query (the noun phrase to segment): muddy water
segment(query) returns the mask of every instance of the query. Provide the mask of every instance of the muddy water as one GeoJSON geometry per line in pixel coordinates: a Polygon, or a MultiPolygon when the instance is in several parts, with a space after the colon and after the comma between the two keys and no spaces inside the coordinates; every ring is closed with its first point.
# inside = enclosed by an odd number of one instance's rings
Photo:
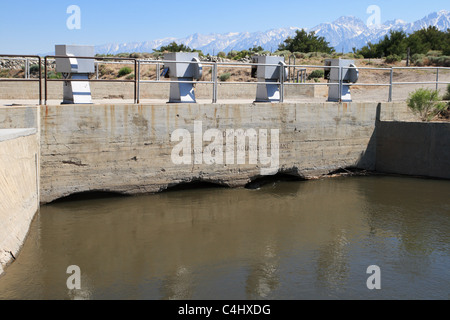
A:
{"type": "Polygon", "coordinates": [[[20,255],[0,279],[0,299],[450,299],[450,182],[396,177],[356,177],[303,182],[274,182],[257,190],[200,189],[171,192],[143,197],[99,199],[60,203],[42,207],[31,227],[30,234],[20,255]],[[69,276],[66,268],[76,264],[81,270],[81,290],[69,290],[66,283],[69,276]],[[380,266],[381,290],[369,290],[366,283],[368,278],[367,268],[372,265],[380,266]]]}

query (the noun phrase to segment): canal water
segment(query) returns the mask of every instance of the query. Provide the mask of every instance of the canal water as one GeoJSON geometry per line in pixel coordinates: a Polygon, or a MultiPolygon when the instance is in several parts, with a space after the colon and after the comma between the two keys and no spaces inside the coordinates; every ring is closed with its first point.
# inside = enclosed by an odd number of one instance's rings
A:
{"type": "Polygon", "coordinates": [[[57,203],[42,207],[33,223],[25,245],[17,259],[0,279],[0,299],[234,299],[441,299],[450,299],[450,182],[398,177],[374,176],[329,179],[301,182],[273,182],[256,190],[210,188],[167,192],[149,196],[99,199],[57,203]],[[68,267],[76,265],[81,269],[81,290],[67,288],[68,267]],[[381,289],[368,290],[367,282],[369,277],[379,275],[381,289]],[[379,273],[367,273],[369,266],[379,266],[379,273]]]}

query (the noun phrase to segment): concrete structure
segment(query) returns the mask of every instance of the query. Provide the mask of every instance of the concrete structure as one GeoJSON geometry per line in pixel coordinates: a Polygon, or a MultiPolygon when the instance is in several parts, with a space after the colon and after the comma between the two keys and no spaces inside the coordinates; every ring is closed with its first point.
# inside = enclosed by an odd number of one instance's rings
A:
{"type": "Polygon", "coordinates": [[[382,172],[409,175],[423,176],[437,178],[450,179],[450,123],[434,123],[404,122],[382,121],[377,126],[377,147],[376,170],[382,172]]]}
{"type": "MultiPolygon", "coordinates": [[[[48,106],[41,109],[42,148],[41,185],[41,202],[46,203],[68,195],[90,191],[101,191],[134,194],[158,192],[175,185],[199,180],[232,187],[240,187],[260,176],[263,165],[232,165],[213,165],[199,164],[177,165],[172,162],[171,154],[177,143],[171,142],[171,136],[176,129],[185,129],[193,133],[195,120],[203,123],[203,132],[209,129],[217,129],[224,132],[228,129],[276,129],[280,130],[279,145],[280,171],[307,178],[322,175],[340,168],[355,166],[375,170],[375,127],[378,103],[361,104],[309,103],[290,104],[274,104],[197,105],[193,104],[62,106],[48,106]]],[[[382,116],[395,120],[410,115],[403,104],[382,104],[382,116]]]]}
{"type": "MultiPolygon", "coordinates": [[[[92,103],[91,93],[89,80],[89,76],[95,72],[94,59],[86,59],[68,58],[66,59],[56,58],[56,72],[62,73],[64,79],[73,80],[85,80],[83,81],[65,81],[63,84],[63,91],[64,95],[63,104],[79,104],[92,103]]],[[[68,45],[55,45],[55,52],[57,56],[80,57],[95,57],[95,50],[94,46],[68,45]]]]}
{"type": "Polygon", "coordinates": [[[47,203],[72,194],[94,191],[113,192],[132,195],[158,192],[177,185],[197,181],[203,181],[231,187],[241,187],[262,175],[268,164],[262,162],[260,152],[257,162],[251,163],[251,149],[261,151],[265,145],[268,157],[276,153],[279,160],[271,174],[279,172],[306,178],[317,177],[342,168],[354,167],[383,172],[444,178],[450,178],[450,133],[450,123],[401,123],[397,121],[413,121],[417,120],[404,103],[311,103],[254,104],[250,103],[222,104],[147,104],[53,105],[37,107],[16,106],[0,108],[0,144],[0,272],[17,254],[24,240],[33,217],[38,208],[38,202],[47,203]],[[207,134],[211,128],[222,134],[223,163],[209,164],[206,157],[213,138],[207,134]],[[173,157],[181,141],[178,132],[181,128],[191,139],[186,142],[192,149],[190,161],[182,164],[174,162],[173,157]],[[231,128],[238,138],[232,142],[233,161],[228,163],[228,135],[231,128]],[[243,147],[239,143],[239,129],[249,136],[243,147]],[[252,147],[251,129],[257,133],[260,144],[252,147]],[[238,164],[239,150],[245,151],[245,164],[238,164]],[[261,145],[263,131],[267,130],[267,140],[261,145]]]}
{"type": "Polygon", "coordinates": [[[29,229],[30,224],[39,207],[39,139],[37,129],[0,129],[0,276],[4,269],[17,255],[25,239],[29,229]]]}
{"type": "Polygon", "coordinates": [[[163,74],[168,78],[171,78],[172,81],[178,81],[170,84],[170,98],[169,103],[196,103],[196,101],[193,81],[196,80],[196,81],[200,80],[203,74],[203,68],[199,58],[199,53],[187,53],[180,52],[176,53],[168,53],[164,54],[164,61],[175,61],[173,62],[165,62],[163,74]]]}
{"type": "Polygon", "coordinates": [[[339,59],[325,59],[325,65],[331,68],[325,68],[325,78],[330,83],[329,88],[328,101],[333,102],[352,102],[352,99],[350,91],[350,84],[353,84],[357,82],[359,78],[359,72],[355,65],[353,60],[339,59]]]}
{"type": "Polygon", "coordinates": [[[287,68],[283,57],[273,56],[254,56],[252,62],[259,65],[253,65],[251,74],[252,78],[257,78],[259,83],[257,87],[256,98],[255,102],[280,102],[281,98],[279,82],[284,81],[288,76],[287,68]]]}

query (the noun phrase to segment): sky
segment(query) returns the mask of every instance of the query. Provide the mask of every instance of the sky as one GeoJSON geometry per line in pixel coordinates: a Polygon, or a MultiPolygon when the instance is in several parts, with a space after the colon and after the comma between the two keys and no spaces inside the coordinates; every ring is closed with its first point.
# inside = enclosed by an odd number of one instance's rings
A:
{"type": "Polygon", "coordinates": [[[0,0],[0,54],[37,54],[53,52],[55,44],[69,44],[100,45],[110,43],[138,42],[155,40],[169,37],[182,38],[195,33],[206,34],[217,33],[266,31],[270,29],[289,27],[311,28],[323,22],[331,22],[342,16],[354,16],[366,21],[372,15],[366,12],[369,6],[376,5],[381,9],[381,21],[400,19],[411,22],[421,19],[430,13],[442,10],[450,10],[450,2],[446,0],[411,0],[407,1],[393,0],[372,0],[344,1],[330,0],[312,1],[286,0],[282,1],[266,0],[196,0],[192,1],[182,0],[134,0],[120,1],[108,0],[26,0],[0,0]],[[74,16],[74,11],[67,12],[71,5],[77,5],[81,14],[74,16]]]}

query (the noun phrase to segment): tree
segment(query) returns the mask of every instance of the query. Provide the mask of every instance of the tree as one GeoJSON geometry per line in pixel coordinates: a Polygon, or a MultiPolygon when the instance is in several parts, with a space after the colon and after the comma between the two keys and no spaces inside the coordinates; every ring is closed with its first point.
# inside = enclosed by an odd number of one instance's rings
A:
{"type": "Polygon", "coordinates": [[[284,42],[284,44],[280,44],[278,50],[282,51],[286,50],[292,52],[301,52],[305,53],[314,52],[322,52],[330,54],[334,52],[334,48],[330,47],[328,42],[326,41],[324,37],[320,37],[316,36],[314,32],[307,33],[304,29],[300,30],[297,30],[294,38],[288,37],[284,42]]]}
{"type": "Polygon", "coordinates": [[[375,44],[369,42],[368,44],[359,50],[357,52],[367,58],[377,58],[386,57],[392,55],[397,55],[403,58],[405,57],[408,46],[411,50],[411,54],[427,54],[430,50],[441,51],[445,55],[450,55],[450,29],[444,32],[433,26],[419,30],[409,35],[408,35],[403,31],[392,31],[377,43],[375,44]]]}
{"type": "Polygon", "coordinates": [[[445,32],[440,31],[437,27],[433,26],[427,27],[429,28],[419,30],[415,32],[408,37],[408,45],[411,49],[411,53],[416,54],[425,54],[431,50],[436,50],[443,51],[446,44],[446,36],[445,32]]]}
{"type": "Polygon", "coordinates": [[[162,46],[159,50],[153,50],[156,52],[195,52],[190,47],[186,46],[183,44],[178,44],[175,42],[173,42],[166,46],[162,46]]]}

